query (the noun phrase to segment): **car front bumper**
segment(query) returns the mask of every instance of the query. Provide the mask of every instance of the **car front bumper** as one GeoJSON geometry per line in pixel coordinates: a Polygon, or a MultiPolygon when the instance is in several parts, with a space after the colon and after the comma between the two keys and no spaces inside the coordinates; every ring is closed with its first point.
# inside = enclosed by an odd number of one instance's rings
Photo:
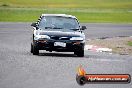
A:
{"type": "Polygon", "coordinates": [[[84,44],[86,44],[82,41],[76,41],[66,40],[68,41],[60,40],[62,41],[58,40],[60,41],[54,40],[36,40],[38,41],[34,41],[33,44],[35,46],[40,50],[52,51],[65,52],[73,52],[77,51],[84,50],[84,44]],[[66,44],[66,46],[65,47],[59,46],[55,46],[54,43],[56,42],[61,42],[66,44]]]}

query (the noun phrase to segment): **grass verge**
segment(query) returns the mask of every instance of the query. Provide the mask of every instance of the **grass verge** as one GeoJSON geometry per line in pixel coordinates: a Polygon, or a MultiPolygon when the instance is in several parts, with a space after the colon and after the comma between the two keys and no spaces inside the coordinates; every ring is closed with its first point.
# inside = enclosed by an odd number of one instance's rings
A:
{"type": "Polygon", "coordinates": [[[128,45],[131,46],[132,46],[132,41],[128,41],[128,45]]]}
{"type": "Polygon", "coordinates": [[[0,21],[9,22],[27,22],[36,21],[41,14],[44,13],[62,13],[74,15],[78,17],[81,22],[89,22],[108,23],[132,23],[132,0],[0,0],[0,21]]]}
{"type": "Polygon", "coordinates": [[[107,23],[132,23],[132,12],[127,11],[122,9],[123,10],[119,9],[118,10],[110,9],[100,9],[102,10],[98,9],[77,9],[61,8],[50,8],[46,9],[34,8],[13,8],[5,7],[7,8],[0,7],[0,21],[7,22],[29,22],[36,21],[41,14],[44,13],[55,13],[68,14],[75,15],[80,21],[81,22],[92,22],[96,23],[94,22],[107,23]]]}
{"type": "Polygon", "coordinates": [[[121,8],[128,9],[132,8],[132,0],[0,0],[0,6],[16,7],[23,8],[21,7],[29,8],[27,7],[34,8],[85,8],[83,9],[88,8],[102,8],[100,9],[108,8],[112,8],[117,9],[121,8]]]}
{"type": "Polygon", "coordinates": [[[132,40],[131,42],[132,38],[130,37],[114,37],[116,38],[111,38],[98,40],[98,39],[91,40],[86,42],[86,44],[93,45],[101,46],[104,47],[111,48],[113,53],[116,53],[124,55],[127,54],[132,55],[132,45],[131,47],[132,43],[132,40]]]}

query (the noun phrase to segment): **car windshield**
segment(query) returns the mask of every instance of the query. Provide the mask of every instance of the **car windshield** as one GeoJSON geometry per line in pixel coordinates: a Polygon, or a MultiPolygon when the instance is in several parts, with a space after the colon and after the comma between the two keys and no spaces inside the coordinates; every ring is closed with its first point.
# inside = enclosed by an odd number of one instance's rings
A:
{"type": "Polygon", "coordinates": [[[39,24],[39,28],[42,29],[67,29],[74,30],[79,29],[79,24],[77,20],[77,19],[69,17],[54,16],[53,16],[44,16],[40,22],[39,24]]]}

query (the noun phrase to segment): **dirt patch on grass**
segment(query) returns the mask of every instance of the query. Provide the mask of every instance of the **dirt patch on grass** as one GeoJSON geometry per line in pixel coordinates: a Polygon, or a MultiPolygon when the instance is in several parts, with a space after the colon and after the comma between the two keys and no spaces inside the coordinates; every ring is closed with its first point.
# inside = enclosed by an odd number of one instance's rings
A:
{"type": "Polygon", "coordinates": [[[127,54],[132,55],[132,46],[128,45],[128,42],[132,41],[132,37],[114,37],[116,38],[112,38],[100,39],[95,39],[86,41],[86,44],[91,45],[95,45],[104,47],[111,48],[112,49],[112,53],[116,53],[124,55],[127,54]]]}

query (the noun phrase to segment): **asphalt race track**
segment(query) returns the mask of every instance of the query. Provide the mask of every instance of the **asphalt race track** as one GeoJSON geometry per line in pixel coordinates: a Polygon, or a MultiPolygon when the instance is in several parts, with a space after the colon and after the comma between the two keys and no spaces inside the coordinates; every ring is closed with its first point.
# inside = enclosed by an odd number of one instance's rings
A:
{"type": "MultiPolygon", "coordinates": [[[[128,74],[132,75],[132,56],[126,55],[123,56],[116,54],[97,53],[95,52],[85,51],[85,57],[77,57],[73,55],[73,53],[64,53],[59,52],[59,53],[55,52],[49,53],[50,52],[41,51],[39,55],[37,56],[31,54],[30,51],[30,45],[32,33],[32,27],[30,27],[30,23],[2,23],[1,21],[0,26],[0,88],[82,88],[82,87],[76,83],[76,75],[77,69],[79,65],[82,65],[87,72],[87,73],[92,74],[124,74],[128,74]]],[[[93,38],[123,36],[132,36],[132,24],[96,24],[90,23],[88,24],[84,24],[82,25],[86,25],[88,29],[84,31],[87,39],[89,38],[93,38]]],[[[84,85],[83,88],[128,88],[132,88],[132,84],[131,83],[129,84],[88,84],[84,85]]]]}

